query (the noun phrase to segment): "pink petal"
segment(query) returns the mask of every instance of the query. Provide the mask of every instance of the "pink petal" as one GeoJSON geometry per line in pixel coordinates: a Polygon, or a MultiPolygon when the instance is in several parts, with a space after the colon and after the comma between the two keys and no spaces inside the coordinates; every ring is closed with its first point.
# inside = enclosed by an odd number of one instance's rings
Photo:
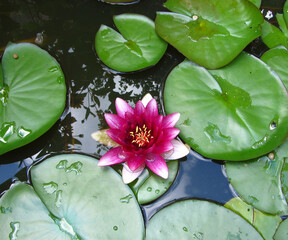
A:
{"type": "Polygon", "coordinates": [[[162,124],[162,128],[173,128],[176,124],[180,117],[180,113],[173,113],[171,114],[170,114],[164,117],[162,124]]]}
{"type": "Polygon", "coordinates": [[[167,141],[170,141],[174,139],[180,132],[180,130],[176,128],[167,128],[163,130],[163,133],[162,138],[167,141]]]}
{"type": "Polygon", "coordinates": [[[121,131],[117,129],[108,129],[106,132],[109,137],[115,142],[121,145],[125,145],[124,137],[122,137],[121,131]]]}
{"type": "Polygon", "coordinates": [[[128,166],[131,171],[134,171],[140,167],[145,161],[145,156],[141,155],[135,156],[136,155],[132,156],[128,158],[127,157],[127,162],[128,166]]]}
{"type": "Polygon", "coordinates": [[[110,127],[110,128],[115,129],[124,129],[122,128],[126,125],[126,121],[122,118],[117,115],[108,113],[105,113],[104,116],[107,123],[110,127]]]}
{"type": "Polygon", "coordinates": [[[110,150],[101,157],[98,163],[98,166],[108,166],[124,162],[126,159],[120,156],[119,157],[120,150],[121,152],[122,147],[117,147],[110,150]]]}
{"type": "Polygon", "coordinates": [[[141,101],[143,104],[145,108],[150,101],[151,100],[153,99],[152,95],[149,93],[147,93],[142,99],[141,101]]]}
{"type": "Polygon", "coordinates": [[[127,102],[120,98],[116,98],[115,104],[117,113],[120,117],[125,118],[125,114],[128,112],[134,114],[134,110],[127,102]]]}
{"type": "Polygon", "coordinates": [[[135,115],[140,116],[145,112],[145,108],[142,102],[143,101],[138,101],[136,104],[135,108],[134,112],[135,110],[135,115]]]}
{"type": "Polygon", "coordinates": [[[175,139],[174,139],[170,142],[173,144],[174,148],[171,150],[160,155],[166,160],[173,160],[182,158],[188,155],[189,153],[189,149],[186,145],[179,141],[175,139]]]}
{"type": "Polygon", "coordinates": [[[149,154],[147,157],[145,162],[146,162],[147,167],[148,167],[156,174],[165,179],[169,178],[168,177],[168,168],[166,163],[162,156],[154,154],[149,154]]]}
{"type": "Polygon", "coordinates": [[[146,114],[148,115],[146,115],[148,119],[152,119],[157,116],[158,116],[158,108],[156,100],[153,97],[152,101],[151,99],[147,105],[146,110],[146,114]]]}
{"type": "Polygon", "coordinates": [[[173,144],[169,141],[161,141],[163,142],[158,142],[155,144],[154,145],[153,149],[152,147],[151,149],[149,152],[156,154],[160,154],[166,152],[167,152],[173,149],[173,144]]]}
{"type": "Polygon", "coordinates": [[[141,174],[145,168],[145,164],[143,164],[138,168],[134,171],[131,171],[128,166],[127,163],[124,163],[123,165],[122,174],[122,178],[124,183],[127,184],[131,183],[132,182],[141,175],[141,174]]]}

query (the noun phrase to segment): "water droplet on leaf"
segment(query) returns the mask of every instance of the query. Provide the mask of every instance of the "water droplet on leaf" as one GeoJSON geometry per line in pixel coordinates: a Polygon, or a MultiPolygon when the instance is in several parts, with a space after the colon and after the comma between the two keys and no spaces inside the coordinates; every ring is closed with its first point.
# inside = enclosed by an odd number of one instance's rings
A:
{"type": "Polygon", "coordinates": [[[0,141],[4,143],[8,143],[7,142],[11,136],[15,133],[15,122],[6,122],[4,123],[3,123],[1,128],[0,131],[0,141]]]}
{"type": "Polygon", "coordinates": [[[76,174],[77,175],[81,174],[81,169],[83,165],[83,162],[82,164],[79,160],[78,162],[76,162],[70,165],[66,170],[67,173],[74,171],[76,174]]]}
{"type": "Polygon", "coordinates": [[[131,198],[132,199],[133,198],[131,194],[128,195],[120,199],[120,202],[123,203],[127,203],[128,204],[131,198]]]}
{"type": "Polygon", "coordinates": [[[12,240],[17,240],[18,236],[18,233],[20,229],[20,222],[12,222],[11,221],[10,226],[12,230],[9,235],[9,239],[12,240]]]}
{"type": "Polygon", "coordinates": [[[29,135],[32,131],[24,128],[25,127],[20,127],[17,132],[17,134],[20,138],[24,138],[29,135]]]}
{"type": "Polygon", "coordinates": [[[56,166],[57,169],[66,169],[68,161],[66,160],[61,160],[56,166]]]}
{"type": "Polygon", "coordinates": [[[47,183],[43,183],[42,185],[44,189],[48,194],[52,194],[57,191],[58,187],[58,184],[54,182],[50,181],[52,182],[47,183]]]}
{"type": "Polygon", "coordinates": [[[58,190],[56,193],[55,204],[58,208],[61,206],[62,202],[62,190],[58,190]]]}

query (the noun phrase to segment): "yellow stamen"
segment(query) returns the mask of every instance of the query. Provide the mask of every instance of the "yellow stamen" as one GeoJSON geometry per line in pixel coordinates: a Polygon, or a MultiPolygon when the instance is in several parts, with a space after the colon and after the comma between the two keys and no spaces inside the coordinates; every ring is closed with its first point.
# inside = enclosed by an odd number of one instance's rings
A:
{"type": "Polygon", "coordinates": [[[151,130],[148,130],[147,132],[147,126],[146,128],[145,123],[142,127],[136,126],[135,131],[136,132],[130,132],[130,136],[134,139],[131,142],[139,147],[143,147],[147,145],[153,137],[152,135],[151,137],[151,130]]]}

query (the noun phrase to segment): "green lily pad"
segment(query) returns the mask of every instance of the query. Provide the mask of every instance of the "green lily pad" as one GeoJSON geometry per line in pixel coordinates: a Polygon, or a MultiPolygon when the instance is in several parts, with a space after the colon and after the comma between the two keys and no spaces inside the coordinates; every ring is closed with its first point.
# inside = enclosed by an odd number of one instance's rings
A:
{"type": "Polygon", "coordinates": [[[288,28],[288,1],[286,1],[283,7],[283,15],[285,22],[288,28]]]}
{"type": "Polygon", "coordinates": [[[263,239],[261,236],[248,222],[238,215],[224,207],[211,202],[198,200],[186,200],[174,203],[155,214],[148,223],[146,230],[146,240],[155,239],[163,239],[167,240],[172,239],[196,239],[200,240],[209,239],[233,239],[252,240],[263,239]]]}
{"type": "Polygon", "coordinates": [[[245,162],[226,162],[226,171],[230,182],[242,199],[261,211],[272,214],[288,214],[288,183],[287,179],[288,175],[288,139],[279,148],[265,156],[263,156],[258,159],[245,162]]]}
{"type": "Polygon", "coordinates": [[[251,2],[258,8],[260,8],[262,0],[248,0],[251,2]]]}
{"type": "Polygon", "coordinates": [[[264,21],[262,28],[262,33],[261,38],[266,45],[270,48],[274,48],[278,46],[283,46],[288,47],[288,30],[287,25],[285,19],[285,15],[277,13],[276,16],[277,22],[280,28],[280,29],[267,21],[264,21]]]}
{"type": "Polygon", "coordinates": [[[54,239],[70,239],[68,232],[60,231],[58,226],[53,219],[53,217],[46,208],[38,196],[30,185],[23,183],[16,183],[4,194],[0,200],[0,238],[13,240],[20,239],[45,239],[49,240],[54,239]]]}
{"type": "Polygon", "coordinates": [[[140,204],[145,204],[153,201],[162,196],[169,188],[172,184],[176,177],[178,172],[178,167],[179,165],[177,160],[171,160],[173,161],[168,161],[167,164],[169,171],[169,175],[168,179],[164,179],[146,169],[144,173],[140,176],[136,182],[132,184],[130,184],[131,187],[135,193],[140,204]]]}
{"type": "Polygon", "coordinates": [[[261,26],[263,22],[263,17],[259,9],[250,2],[245,0],[230,0],[226,1],[218,0],[214,1],[208,0],[168,0],[165,5],[171,12],[158,12],[155,23],[157,33],[165,40],[181,52],[186,57],[191,61],[210,69],[214,69],[224,66],[230,62],[254,39],[261,35],[261,26]]]}
{"type": "Polygon", "coordinates": [[[97,166],[98,161],[88,156],[74,154],[72,155],[61,155],[49,158],[40,164],[32,167],[31,172],[32,183],[35,190],[49,210],[53,215],[59,218],[64,218],[73,228],[76,233],[86,239],[95,239],[95,236],[100,239],[128,239],[132,236],[136,239],[143,239],[144,231],[144,225],[142,215],[137,201],[133,193],[129,187],[123,183],[121,177],[112,169],[108,167],[101,168],[97,166]]]}
{"type": "Polygon", "coordinates": [[[282,45],[286,47],[288,47],[288,40],[280,29],[273,25],[267,21],[264,21],[263,25],[262,26],[262,33],[261,38],[264,43],[270,48],[272,48],[282,45]]]}
{"type": "Polygon", "coordinates": [[[155,65],[165,53],[168,44],[160,38],[156,33],[154,23],[152,20],[145,16],[137,14],[121,14],[113,18],[114,22],[120,33],[109,27],[102,24],[96,35],[95,42],[95,46],[98,56],[103,63],[114,70],[122,72],[128,72],[143,69],[155,65]]]}
{"type": "Polygon", "coordinates": [[[283,240],[288,239],[288,219],[285,219],[280,225],[275,234],[273,239],[276,240],[283,240]]]}
{"type": "Polygon", "coordinates": [[[288,127],[287,123],[288,119],[288,98],[286,90],[283,84],[277,75],[264,63],[251,55],[243,52],[230,64],[218,70],[207,70],[186,60],[171,71],[167,79],[164,90],[164,103],[167,114],[175,112],[181,113],[181,118],[175,126],[181,130],[180,137],[196,151],[208,158],[233,161],[238,160],[240,161],[255,158],[271,151],[281,144],[287,136],[288,127]]]}
{"type": "Polygon", "coordinates": [[[287,89],[288,89],[288,71],[287,67],[288,57],[288,52],[286,48],[282,46],[280,46],[269,50],[266,52],[261,56],[261,60],[268,64],[279,76],[282,81],[287,89]]]}
{"type": "Polygon", "coordinates": [[[248,221],[263,237],[265,239],[272,239],[275,232],[281,221],[282,221],[281,217],[272,215],[265,214],[249,205],[243,201],[238,197],[236,197],[227,202],[224,206],[238,214],[248,221]]]}
{"type": "Polygon", "coordinates": [[[66,98],[66,88],[64,76],[60,66],[54,58],[45,51],[35,45],[27,43],[9,44],[5,50],[2,60],[2,64],[3,76],[1,73],[0,84],[0,155],[4,153],[17,148],[31,142],[43,134],[52,127],[59,118],[64,110],[66,98]]]}
{"type": "Polygon", "coordinates": [[[71,155],[60,155],[49,158],[39,164],[32,167],[30,172],[33,188],[30,185],[22,183],[8,190],[0,200],[0,239],[72,239],[76,240],[85,239],[129,239],[132,235],[134,239],[143,239],[144,235],[144,227],[143,218],[139,206],[133,193],[129,187],[123,183],[121,177],[112,169],[108,167],[102,168],[97,166],[98,160],[84,155],[73,154],[71,155]]]}

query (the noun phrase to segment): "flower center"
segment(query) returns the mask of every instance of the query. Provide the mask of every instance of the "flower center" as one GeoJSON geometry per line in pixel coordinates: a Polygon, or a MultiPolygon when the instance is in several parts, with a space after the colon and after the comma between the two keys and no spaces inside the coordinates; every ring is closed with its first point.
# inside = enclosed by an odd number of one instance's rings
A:
{"type": "Polygon", "coordinates": [[[135,130],[134,132],[130,132],[130,136],[132,137],[132,143],[137,145],[139,147],[145,147],[150,141],[153,137],[151,134],[151,130],[148,130],[144,123],[144,125],[142,127],[136,126],[135,130]]]}

